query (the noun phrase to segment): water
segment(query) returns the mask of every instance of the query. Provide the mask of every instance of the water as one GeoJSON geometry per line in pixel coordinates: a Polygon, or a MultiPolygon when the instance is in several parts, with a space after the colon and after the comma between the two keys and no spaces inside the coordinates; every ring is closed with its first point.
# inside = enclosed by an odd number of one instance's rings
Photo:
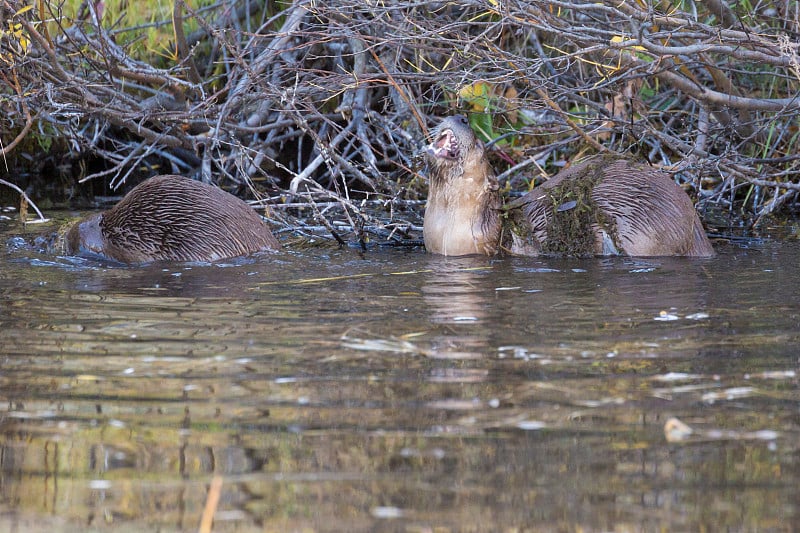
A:
{"type": "Polygon", "coordinates": [[[600,531],[795,530],[800,528],[800,393],[797,374],[800,355],[800,246],[797,241],[768,241],[749,248],[720,244],[716,259],[592,260],[441,258],[414,251],[314,250],[265,255],[213,265],[185,264],[121,267],[8,249],[0,258],[0,531],[198,531],[212,482],[220,483],[213,531],[600,531]]]}

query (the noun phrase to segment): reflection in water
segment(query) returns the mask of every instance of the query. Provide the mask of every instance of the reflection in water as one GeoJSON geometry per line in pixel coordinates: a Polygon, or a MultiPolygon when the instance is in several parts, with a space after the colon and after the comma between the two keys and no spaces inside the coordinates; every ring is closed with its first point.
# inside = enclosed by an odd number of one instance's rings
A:
{"type": "Polygon", "coordinates": [[[529,530],[792,530],[800,527],[797,488],[800,484],[797,367],[800,344],[800,300],[790,288],[800,273],[798,245],[782,244],[765,250],[725,251],[713,260],[563,260],[443,258],[417,253],[368,254],[364,260],[345,250],[312,257],[288,253],[216,265],[158,265],[134,268],[70,262],[12,249],[0,258],[0,530],[197,530],[213,475],[223,478],[214,531],[529,530]],[[663,426],[675,416],[696,430],[690,438],[668,443],[663,426]]]}
{"type": "Polygon", "coordinates": [[[490,351],[489,344],[490,324],[486,324],[491,302],[488,293],[492,288],[487,286],[490,282],[488,278],[491,268],[486,259],[473,257],[461,258],[437,258],[430,259],[421,289],[424,301],[430,310],[430,322],[438,326],[442,333],[431,340],[432,350],[430,357],[458,359],[481,358],[486,357],[490,351]]]}
{"type": "Polygon", "coordinates": [[[440,261],[431,261],[431,269],[425,272],[425,280],[422,290],[426,302],[431,309],[431,322],[439,324],[448,324],[485,321],[488,302],[485,293],[486,274],[490,271],[490,267],[476,264],[485,263],[484,259],[468,258],[444,258],[440,261]]]}

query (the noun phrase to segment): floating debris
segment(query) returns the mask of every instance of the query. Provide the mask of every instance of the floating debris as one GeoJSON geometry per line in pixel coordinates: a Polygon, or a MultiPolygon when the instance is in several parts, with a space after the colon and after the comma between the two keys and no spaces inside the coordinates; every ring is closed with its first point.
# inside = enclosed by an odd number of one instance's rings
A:
{"type": "Polygon", "coordinates": [[[202,516],[200,525],[198,529],[198,533],[211,533],[215,514],[219,503],[223,482],[223,478],[220,476],[214,476],[210,483],[202,516]]]}
{"type": "MultiPolygon", "coordinates": [[[[669,321],[680,320],[681,316],[674,311],[674,308],[669,311],[663,310],[659,312],[658,316],[654,317],[654,320],[659,321],[669,321]]],[[[689,314],[682,318],[689,320],[703,320],[709,318],[709,314],[704,312],[698,312],[696,313],[689,314]]]]}
{"type": "Polygon", "coordinates": [[[659,321],[672,321],[679,320],[681,317],[676,314],[662,310],[659,315],[653,318],[654,320],[659,321]]]}
{"type": "Polygon", "coordinates": [[[665,437],[668,442],[682,442],[688,440],[691,436],[693,441],[734,440],[749,440],[774,441],[780,436],[779,432],[772,430],[761,430],[750,432],[717,429],[703,430],[694,429],[678,419],[672,416],[665,424],[664,429],[665,437]]]}
{"type": "Polygon", "coordinates": [[[673,417],[667,420],[664,426],[664,431],[667,442],[680,442],[686,440],[693,432],[692,428],[678,419],[673,417]]]}

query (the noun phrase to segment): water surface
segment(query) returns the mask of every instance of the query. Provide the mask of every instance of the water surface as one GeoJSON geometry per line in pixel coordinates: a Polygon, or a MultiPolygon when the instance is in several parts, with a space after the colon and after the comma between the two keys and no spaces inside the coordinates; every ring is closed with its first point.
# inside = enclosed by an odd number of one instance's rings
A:
{"type": "MultiPolygon", "coordinates": [[[[129,267],[38,254],[25,249],[3,249],[0,261],[0,529],[14,531],[197,531],[214,477],[221,481],[213,531],[596,531],[797,530],[800,526],[800,393],[797,374],[800,351],[800,244],[768,240],[751,248],[718,244],[719,256],[710,260],[613,258],[591,260],[442,258],[415,251],[314,250],[263,255],[216,264],[169,264],[129,267]]],[[[2,241],[17,229],[8,223],[2,241]]]]}

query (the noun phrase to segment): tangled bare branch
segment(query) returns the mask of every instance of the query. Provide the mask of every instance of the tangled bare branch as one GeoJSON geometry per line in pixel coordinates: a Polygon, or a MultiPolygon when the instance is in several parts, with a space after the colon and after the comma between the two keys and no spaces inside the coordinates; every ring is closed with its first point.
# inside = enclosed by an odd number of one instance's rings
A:
{"type": "Polygon", "coordinates": [[[232,10],[224,3],[197,11],[178,0],[167,24],[174,27],[174,54],[158,63],[135,58],[124,30],[115,28],[89,2],[84,13],[67,16],[56,1],[31,10],[19,0],[0,0],[9,27],[0,36],[0,100],[2,132],[15,140],[0,148],[5,153],[17,149],[23,136],[51,134],[66,139],[71,158],[100,157],[106,164],[81,178],[82,182],[103,176],[116,188],[134,172],[179,172],[228,185],[246,184],[250,191],[278,198],[303,197],[320,202],[334,200],[351,228],[396,224],[364,209],[361,200],[380,200],[395,217],[404,201],[424,195],[413,158],[430,125],[441,115],[469,111],[474,127],[495,143],[498,170],[514,190],[529,187],[541,174],[554,172],[568,161],[588,151],[632,152],[674,172],[704,203],[755,220],[779,210],[795,211],[800,190],[797,177],[800,44],[789,36],[800,33],[800,22],[779,4],[765,3],[745,12],[718,1],[651,4],[632,1],[532,0],[421,2],[415,0],[359,1],[297,0],[289,5],[267,2],[263,8],[232,10]],[[198,29],[187,36],[184,26],[191,21],[198,29]]]}

